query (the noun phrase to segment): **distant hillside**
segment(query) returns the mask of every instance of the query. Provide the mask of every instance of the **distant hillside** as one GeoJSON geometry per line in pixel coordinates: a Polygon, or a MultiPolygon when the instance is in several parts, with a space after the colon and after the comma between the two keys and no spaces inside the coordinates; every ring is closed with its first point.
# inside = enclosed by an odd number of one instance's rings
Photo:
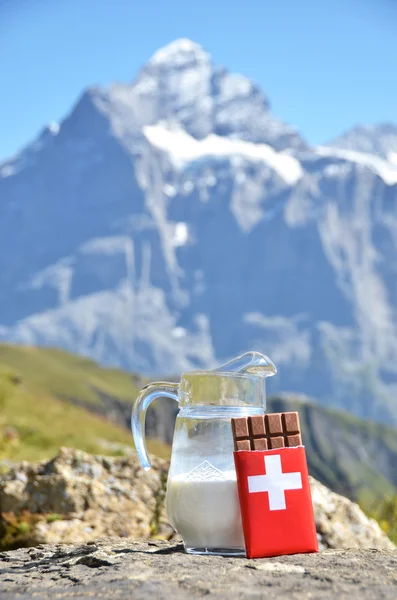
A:
{"type": "MultiPolygon", "coordinates": [[[[138,390],[131,375],[121,371],[102,368],[89,360],[56,350],[0,345],[0,460],[36,460],[53,455],[60,446],[79,448],[91,453],[110,454],[128,453],[134,449],[131,433],[120,423],[119,412],[111,406],[124,406],[127,413],[138,390]],[[94,410],[86,410],[91,406],[94,410]]],[[[149,443],[150,451],[161,456],[169,456],[169,446],[155,440],[149,443]]]]}
{"type": "Polygon", "coordinates": [[[288,398],[270,398],[267,408],[268,412],[299,410],[303,439],[307,453],[310,473],[334,491],[359,501],[368,507],[377,498],[397,492],[397,431],[393,428],[360,419],[344,412],[328,409],[307,401],[288,398]]]}
{"type": "Polygon", "coordinates": [[[104,368],[87,358],[53,348],[41,348],[21,346],[6,344],[0,344],[0,363],[17,371],[25,384],[35,391],[46,392],[67,399],[75,399],[85,403],[100,404],[102,397],[108,394],[122,401],[130,401],[135,396],[137,389],[136,382],[142,383],[141,379],[121,370],[104,368]]]}
{"type": "MultiPolygon", "coordinates": [[[[129,429],[129,421],[132,403],[145,379],[120,370],[103,368],[90,360],[58,350],[0,345],[0,432],[5,431],[10,440],[3,440],[0,449],[0,457],[33,460],[51,455],[62,445],[77,447],[92,453],[118,453],[128,451],[134,446],[129,429]],[[13,429],[18,439],[13,441],[13,429]]],[[[330,488],[351,498],[361,500],[367,507],[376,499],[395,492],[397,488],[397,433],[395,429],[356,418],[346,413],[325,408],[308,401],[288,396],[269,399],[267,412],[298,410],[311,474],[330,488]]],[[[161,400],[148,411],[147,424],[150,451],[161,456],[169,456],[177,405],[172,400],[161,400]]]]}

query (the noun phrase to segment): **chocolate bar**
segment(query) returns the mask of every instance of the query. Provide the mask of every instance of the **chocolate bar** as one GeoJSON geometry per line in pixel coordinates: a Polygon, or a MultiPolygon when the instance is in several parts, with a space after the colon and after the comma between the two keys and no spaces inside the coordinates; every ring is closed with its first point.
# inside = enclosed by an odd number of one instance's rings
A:
{"type": "Polygon", "coordinates": [[[235,450],[267,450],[288,447],[294,447],[302,445],[299,417],[298,412],[287,412],[283,413],[276,413],[246,417],[232,418],[232,427],[235,450]]]}

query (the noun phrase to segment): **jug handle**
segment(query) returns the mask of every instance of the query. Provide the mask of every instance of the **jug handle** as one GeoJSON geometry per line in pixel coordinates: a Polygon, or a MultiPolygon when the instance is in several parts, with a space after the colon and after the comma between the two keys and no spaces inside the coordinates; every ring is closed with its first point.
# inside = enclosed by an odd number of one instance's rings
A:
{"type": "Polygon", "coordinates": [[[132,432],[137,453],[141,464],[144,470],[149,470],[151,466],[146,446],[145,435],[145,423],[146,411],[153,400],[160,397],[166,397],[178,401],[178,393],[179,383],[155,382],[147,385],[141,390],[132,408],[131,425],[132,432]]]}

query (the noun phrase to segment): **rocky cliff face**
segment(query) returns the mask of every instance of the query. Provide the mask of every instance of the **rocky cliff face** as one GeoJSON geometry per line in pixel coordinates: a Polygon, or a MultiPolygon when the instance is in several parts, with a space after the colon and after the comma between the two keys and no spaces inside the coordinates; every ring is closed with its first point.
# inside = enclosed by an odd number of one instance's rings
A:
{"type": "Polygon", "coordinates": [[[26,343],[61,346],[93,357],[106,364],[120,365],[139,372],[174,373],[191,368],[212,366],[252,347],[269,353],[280,368],[273,389],[302,391],[326,404],[346,408],[362,416],[396,423],[397,335],[395,268],[397,254],[395,133],[393,127],[357,130],[327,147],[309,148],[301,134],[272,115],[266,95],[249,79],[218,66],[201,47],[188,40],[180,40],[154,54],[132,83],[87,89],[62,123],[49,127],[21,153],[0,166],[0,338],[26,343]]]}
{"type": "Polygon", "coordinates": [[[397,125],[392,123],[382,123],[377,125],[357,126],[333,140],[328,145],[336,148],[369,154],[383,158],[392,163],[397,164],[397,125]]]}
{"type": "Polygon", "coordinates": [[[92,541],[101,537],[115,535],[123,537],[146,538],[158,533],[168,536],[173,533],[165,518],[164,497],[168,465],[166,461],[153,457],[153,469],[145,474],[135,457],[113,459],[106,457],[95,457],[82,452],[63,448],[53,460],[33,465],[22,463],[1,479],[0,487],[0,510],[3,515],[3,538],[6,544],[25,538],[30,545],[53,541],[58,542],[92,541]],[[21,532],[17,525],[21,522],[28,522],[27,531],[21,532]]]}
{"type": "MultiPolygon", "coordinates": [[[[153,458],[153,469],[144,473],[135,457],[121,458],[95,457],[76,450],[63,449],[53,460],[33,465],[23,463],[17,466],[7,475],[0,478],[0,502],[2,541],[3,547],[49,543],[91,542],[105,536],[115,536],[138,538],[154,536],[170,539],[175,536],[168,522],[165,509],[165,494],[168,465],[166,461],[153,458]]],[[[318,536],[321,548],[372,548],[389,549],[395,547],[383,533],[376,522],[366,517],[357,505],[347,499],[332,492],[312,478],[312,490],[318,536]]]]}

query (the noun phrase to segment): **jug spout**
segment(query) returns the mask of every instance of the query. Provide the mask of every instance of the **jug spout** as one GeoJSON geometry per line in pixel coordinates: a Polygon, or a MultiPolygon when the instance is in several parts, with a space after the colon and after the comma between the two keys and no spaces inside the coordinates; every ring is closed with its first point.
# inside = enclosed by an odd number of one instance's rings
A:
{"type": "Polygon", "coordinates": [[[258,376],[267,377],[275,375],[277,371],[276,367],[270,358],[263,354],[254,351],[250,351],[239,356],[229,361],[223,365],[213,370],[213,372],[221,372],[250,373],[258,376]]]}

